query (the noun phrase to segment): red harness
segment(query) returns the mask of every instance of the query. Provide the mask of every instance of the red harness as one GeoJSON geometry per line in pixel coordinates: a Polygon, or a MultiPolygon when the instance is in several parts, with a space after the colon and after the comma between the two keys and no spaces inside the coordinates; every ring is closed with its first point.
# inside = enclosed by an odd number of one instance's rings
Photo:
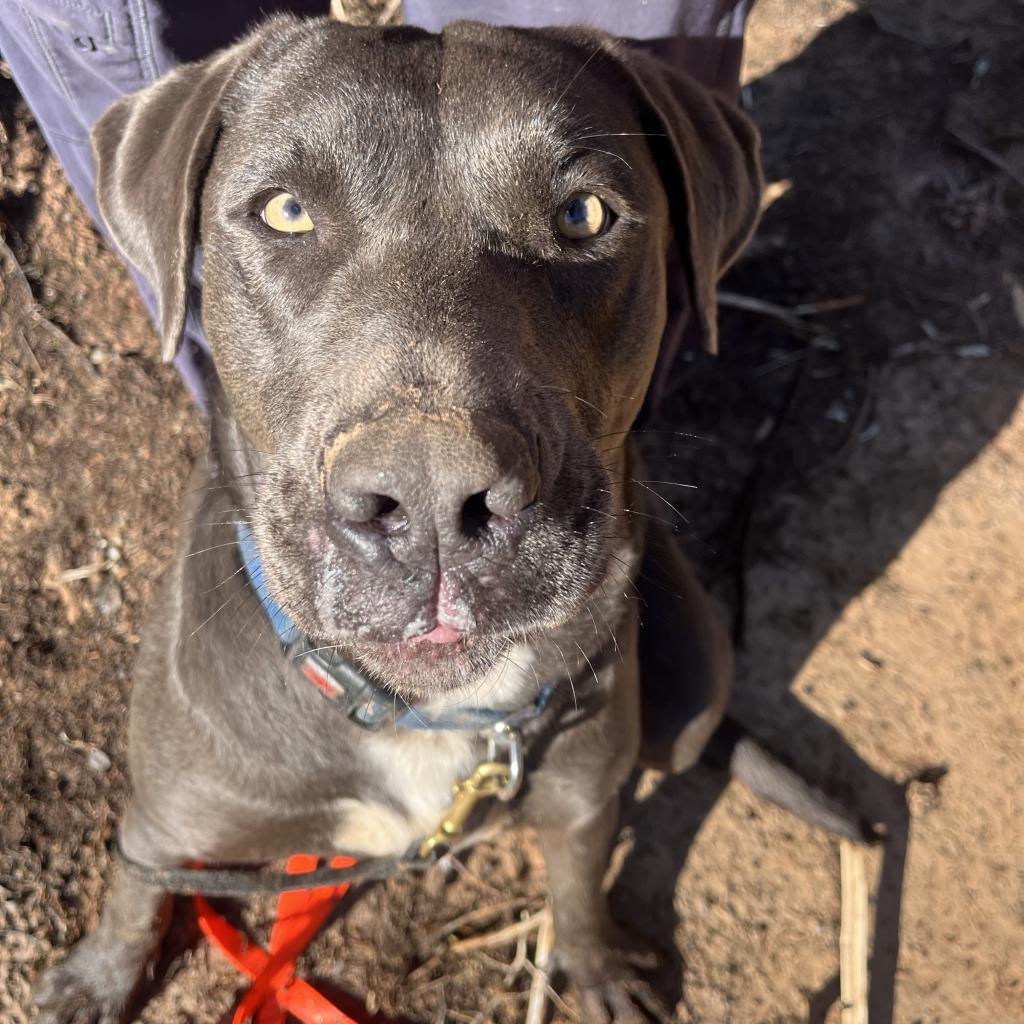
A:
{"type": "MultiPolygon", "coordinates": [[[[305,1024],[359,1024],[304,980],[296,976],[296,961],[324,924],[337,902],[350,886],[346,884],[283,893],[279,897],[268,951],[229,924],[202,896],[194,896],[200,928],[215,947],[240,971],[251,979],[251,984],[234,1011],[231,1024],[284,1024],[289,1014],[305,1024]]],[[[299,854],[289,857],[286,872],[299,875],[319,867],[319,859],[314,855],[299,854]]],[[[343,868],[356,864],[354,857],[338,856],[331,860],[331,867],[343,868]]]]}

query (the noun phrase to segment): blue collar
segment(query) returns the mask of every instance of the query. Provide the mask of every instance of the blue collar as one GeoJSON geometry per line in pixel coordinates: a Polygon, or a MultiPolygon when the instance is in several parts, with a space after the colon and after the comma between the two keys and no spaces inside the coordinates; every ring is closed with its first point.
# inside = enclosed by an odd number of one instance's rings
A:
{"type": "Polygon", "coordinates": [[[324,697],[356,724],[370,730],[377,730],[386,725],[409,729],[448,731],[491,732],[498,725],[515,727],[541,714],[561,680],[546,683],[528,705],[512,710],[465,706],[431,710],[421,706],[410,705],[353,662],[341,657],[334,647],[318,647],[312,644],[271,595],[267,586],[255,538],[247,526],[239,524],[237,531],[239,550],[248,577],[273,628],[284,653],[318,689],[324,697]]]}

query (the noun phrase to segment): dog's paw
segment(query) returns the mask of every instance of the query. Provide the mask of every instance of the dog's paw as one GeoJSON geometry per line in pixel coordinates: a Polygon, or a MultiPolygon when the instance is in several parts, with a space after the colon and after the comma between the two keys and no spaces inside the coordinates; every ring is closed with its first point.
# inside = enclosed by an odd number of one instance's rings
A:
{"type": "Polygon", "coordinates": [[[32,1001],[39,1012],[35,1024],[119,1024],[138,977],[137,966],[129,962],[130,958],[113,956],[110,950],[93,941],[94,937],[81,941],[65,960],[47,969],[36,982],[32,1001]]]}
{"type": "Polygon", "coordinates": [[[665,1024],[672,1024],[675,1018],[671,1010],[640,975],[637,969],[652,969],[658,963],[655,955],[620,940],[613,945],[597,948],[562,949],[556,952],[556,964],[573,983],[579,996],[581,1019],[589,1024],[647,1024],[652,1020],[665,1024]]]}

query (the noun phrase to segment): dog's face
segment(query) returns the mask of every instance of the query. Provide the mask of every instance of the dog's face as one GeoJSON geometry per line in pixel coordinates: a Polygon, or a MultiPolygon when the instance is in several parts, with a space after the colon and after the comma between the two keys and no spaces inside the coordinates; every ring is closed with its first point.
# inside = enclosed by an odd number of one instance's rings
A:
{"type": "Polygon", "coordinates": [[[115,238],[160,288],[166,342],[177,342],[193,221],[198,218],[204,255],[203,317],[226,400],[219,429],[221,452],[257,537],[270,589],[296,622],[320,642],[343,644],[402,691],[419,694],[465,683],[494,664],[511,642],[569,620],[606,580],[626,531],[622,497],[625,437],[642,404],[666,324],[666,259],[675,238],[684,254],[695,323],[713,316],[713,282],[749,232],[756,208],[755,138],[741,117],[684,82],[698,113],[665,111],[647,65],[626,66],[607,41],[590,33],[502,30],[461,22],[438,37],[415,30],[356,30],[327,20],[306,22],[275,19],[230,51],[183,70],[111,111],[96,131],[101,203],[115,238]],[[144,171],[164,178],[165,191],[135,181],[143,158],[171,136],[173,153],[144,171]],[[710,173],[724,179],[711,189],[696,182],[710,173]]]}

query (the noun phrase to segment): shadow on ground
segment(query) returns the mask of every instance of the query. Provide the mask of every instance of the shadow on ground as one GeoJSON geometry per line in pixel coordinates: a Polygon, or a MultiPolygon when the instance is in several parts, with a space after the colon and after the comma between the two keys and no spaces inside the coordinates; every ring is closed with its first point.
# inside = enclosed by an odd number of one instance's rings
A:
{"type": "MultiPolygon", "coordinates": [[[[752,252],[724,282],[725,290],[787,307],[849,299],[849,309],[815,316],[824,331],[812,336],[770,316],[723,310],[722,356],[684,364],[661,419],[646,436],[652,478],[697,482],[693,498],[665,492],[688,522],[679,530],[714,591],[731,607],[740,656],[735,705],[742,720],[802,769],[888,831],[879,886],[870,1000],[872,1022],[893,1021],[902,887],[909,829],[903,781],[883,778],[829,725],[789,691],[802,665],[851,599],[883,572],[929,513],[941,489],[967,466],[1004,424],[1020,400],[1023,349],[1000,349],[1001,340],[1017,335],[1008,283],[1024,269],[1024,254],[1011,240],[1021,230],[1024,190],[980,152],[1022,136],[1020,117],[1007,111],[1004,98],[1024,91],[1024,13],[1004,5],[933,3],[923,18],[916,2],[900,0],[854,12],[823,31],[797,58],[749,85],[746,95],[763,133],[766,180],[787,183],[765,218],[752,252]],[[776,621],[747,630],[752,565],[786,562],[787,537],[795,531],[818,538],[822,563],[805,572],[795,565],[776,621]],[[894,368],[910,360],[921,369],[912,393],[895,398],[907,415],[898,436],[877,414],[894,368]],[[812,518],[791,523],[792,494],[814,497],[812,518]]],[[[674,952],[676,880],[693,842],[728,780],[701,765],[685,777],[664,779],[654,794],[625,808],[635,842],[612,891],[619,918],[674,952]]],[[[838,979],[808,996],[809,1024],[819,1024],[838,995],[838,979]]],[[[683,967],[677,956],[661,981],[674,996],[681,992],[683,967]]]]}

